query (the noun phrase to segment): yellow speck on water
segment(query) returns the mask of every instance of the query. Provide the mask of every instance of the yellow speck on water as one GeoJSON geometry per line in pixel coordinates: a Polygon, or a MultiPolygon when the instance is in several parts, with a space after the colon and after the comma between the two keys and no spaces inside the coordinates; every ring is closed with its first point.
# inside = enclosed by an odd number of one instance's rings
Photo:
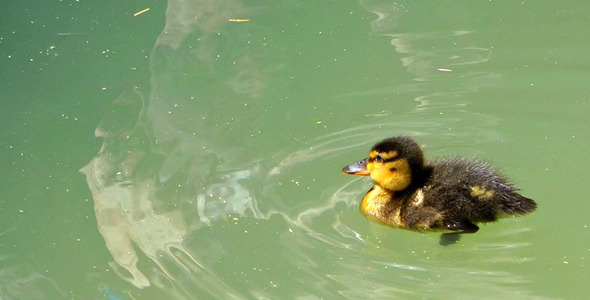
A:
{"type": "Polygon", "coordinates": [[[146,8],[133,14],[134,17],[138,16],[150,10],[150,8],[146,8]]]}

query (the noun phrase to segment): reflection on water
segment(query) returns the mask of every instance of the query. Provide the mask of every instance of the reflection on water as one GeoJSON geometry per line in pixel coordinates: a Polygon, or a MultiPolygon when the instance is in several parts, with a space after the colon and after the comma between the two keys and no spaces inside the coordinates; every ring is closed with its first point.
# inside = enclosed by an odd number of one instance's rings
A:
{"type": "MultiPolygon", "coordinates": [[[[236,77],[219,80],[214,77],[226,64],[219,64],[220,51],[239,34],[218,38],[230,17],[250,12],[238,1],[168,1],[166,25],[152,52],[152,78],[149,92],[138,88],[122,95],[115,103],[112,115],[106,117],[95,133],[105,141],[97,156],[81,170],[85,174],[93,196],[99,229],[114,260],[112,267],[123,278],[140,289],[154,285],[182,298],[192,294],[191,289],[199,288],[212,294],[231,294],[231,289],[198,258],[203,255],[186,246],[190,233],[203,229],[219,218],[231,214],[242,215],[249,211],[255,216],[259,216],[249,191],[242,183],[258,171],[256,166],[236,164],[240,152],[214,140],[218,136],[231,136],[235,127],[223,126],[229,123],[240,123],[240,116],[222,115],[223,110],[229,107],[250,104],[241,100],[231,103],[236,95],[242,95],[249,99],[256,98],[262,87],[256,76],[247,76],[245,72],[257,73],[251,56],[232,57],[234,68],[245,70],[239,72],[229,71],[236,77]],[[189,74],[203,76],[199,82],[221,82],[220,86],[192,88],[184,77],[189,74]],[[216,94],[217,90],[232,91],[225,94],[216,94]]],[[[208,247],[216,245],[214,240],[205,240],[208,247]]],[[[218,245],[220,252],[224,245],[218,245]]]]}
{"type": "MultiPolygon", "coordinates": [[[[99,152],[82,170],[93,196],[98,227],[113,258],[112,268],[123,279],[146,293],[163,294],[170,298],[218,297],[223,298],[280,298],[283,294],[296,298],[405,298],[417,294],[429,294],[439,286],[450,286],[465,290],[479,290],[482,296],[494,289],[494,295],[514,295],[523,279],[508,272],[472,270],[433,262],[432,257],[450,255],[441,249],[423,251],[436,242],[419,234],[410,235],[375,226],[358,217],[356,206],[368,182],[358,179],[342,185],[340,179],[328,189],[329,180],[313,174],[317,169],[340,170],[339,157],[362,149],[392,132],[402,132],[416,136],[429,136],[438,133],[437,138],[455,134],[451,129],[461,123],[477,119],[478,128],[469,132],[480,137],[494,138],[495,118],[471,113],[464,108],[469,102],[456,99],[473,92],[474,87],[423,95],[421,85],[427,82],[462,79],[474,86],[494,76],[482,72],[454,73],[464,65],[485,63],[491,55],[489,49],[473,46],[432,50],[425,45],[474,34],[466,30],[438,33],[395,33],[397,16],[394,6],[361,1],[364,7],[378,16],[373,23],[375,32],[388,36],[407,71],[416,76],[412,85],[343,94],[341,98],[400,92],[416,95],[414,106],[405,113],[380,110],[363,112],[366,123],[310,138],[287,151],[281,150],[284,136],[276,137],[261,118],[275,118],[281,123],[282,116],[260,114],[273,104],[266,97],[273,70],[261,68],[257,63],[263,52],[250,44],[254,24],[231,24],[227,19],[254,15],[262,9],[245,7],[240,1],[204,1],[168,0],[165,27],[153,50],[149,89],[138,87],[121,95],[116,101],[111,115],[105,117],[95,134],[105,140],[99,152]],[[395,239],[399,234],[414,244],[399,245],[395,239]],[[441,117],[418,118],[433,111],[441,112],[441,117]],[[240,46],[241,51],[226,51],[240,46]]],[[[510,254],[510,249],[525,244],[478,246],[479,251],[504,251],[508,260],[523,260],[510,254]]],[[[469,259],[476,260],[483,257],[464,250],[469,259]]],[[[452,296],[456,290],[445,289],[441,296],[452,296]]]]}
{"type": "MultiPolygon", "coordinates": [[[[39,273],[22,274],[22,273],[13,268],[1,266],[0,271],[0,299],[58,299],[67,298],[67,294],[62,290],[58,286],[51,278],[39,273]]],[[[0,261],[4,260],[0,257],[0,261]]]]}
{"type": "MultiPolygon", "coordinates": [[[[380,35],[391,38],[391,44],[400,56],[400,61],[409,73],[413,74],[414,84],[403,87],[404,91],[410,92],[423,90],[422,86],[426,83],[430,86],[440,86],[440,92],[417,95],[415,99],[418,103],[415,108],[416,112],[455,110],[460,110],[469,103],[470,95],[478,90],[498,84],[497,75],[484,70],[483,66],[489,61],[492,55],[492,49],[480,46],[486,41],[478,40],[477,32],[465,28],[443,31],[437,28],[423,28],[419,31],[400,32],[402,26],[411,15],[404,13],[410,9],[406,4],[366,0],[359,2],[368,11],[374,13],[377,17],[371,24],[374,32],[380,35]],[[462,84],[449,85],[449,82],[461,82],[462,84]]],[[[373,93],[392,93],[400,89],[385,89],[373,93]]]]}

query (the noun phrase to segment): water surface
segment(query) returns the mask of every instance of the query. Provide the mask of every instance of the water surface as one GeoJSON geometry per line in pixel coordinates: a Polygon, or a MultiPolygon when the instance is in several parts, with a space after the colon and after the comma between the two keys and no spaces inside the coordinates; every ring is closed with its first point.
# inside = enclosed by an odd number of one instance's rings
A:
{"type": "Polygon", "coordinates": [[[589,7],[582,3],[391,1],[217,1],[174,0],[124,3],[70,1],[40,4],[12,1],[1,14],[0,55],[3,108],[1,118],[0,160],[3,166],[0,229],[0,299],[281,299],[476,299],[576,299],[588,294],[587,258],[590,253],[589,205],[584,190],[590,166],[583,150],[589,148],[587,49],[590,43],[585,14],[589,7]],[[412,135],[423,145],[428,157],[463,154],[479,157],[499,167],[527,197],[537,200],[540,209],[531,215],[482,226],[477,234],[464,236],[456,245],[440,247],[437,235],[403,231],[372,223],[358,213],[358,204],[372,182],[340,174],[341,167],[362,158],[376,140],[400,134],[412,135]]]}

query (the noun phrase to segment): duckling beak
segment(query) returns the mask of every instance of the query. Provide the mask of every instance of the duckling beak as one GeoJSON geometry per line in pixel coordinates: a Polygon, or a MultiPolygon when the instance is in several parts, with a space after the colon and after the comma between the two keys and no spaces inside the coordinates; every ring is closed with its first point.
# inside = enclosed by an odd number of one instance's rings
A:
{"type": "Polygon", "coordinates": [[[370,173],[367,168],[367,164],[368,158],[363,159],[357,162],[344,167],[342,170],[343,173],[353,175],[365,176],[369,176],[371,174],[370,173]]]}

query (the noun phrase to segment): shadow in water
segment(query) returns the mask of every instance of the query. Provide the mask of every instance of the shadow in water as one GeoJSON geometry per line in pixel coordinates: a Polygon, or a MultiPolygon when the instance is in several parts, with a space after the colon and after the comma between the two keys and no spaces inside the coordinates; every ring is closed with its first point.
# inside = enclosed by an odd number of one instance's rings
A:
{"type": "Polygon", "coordinates": [[[446,246],[456,244],[461,238],[461,234],[463,233],[457,232],[452,232],[450,233],[443,233],[440,235],[439,244],[443,246],[446,246]]]}

